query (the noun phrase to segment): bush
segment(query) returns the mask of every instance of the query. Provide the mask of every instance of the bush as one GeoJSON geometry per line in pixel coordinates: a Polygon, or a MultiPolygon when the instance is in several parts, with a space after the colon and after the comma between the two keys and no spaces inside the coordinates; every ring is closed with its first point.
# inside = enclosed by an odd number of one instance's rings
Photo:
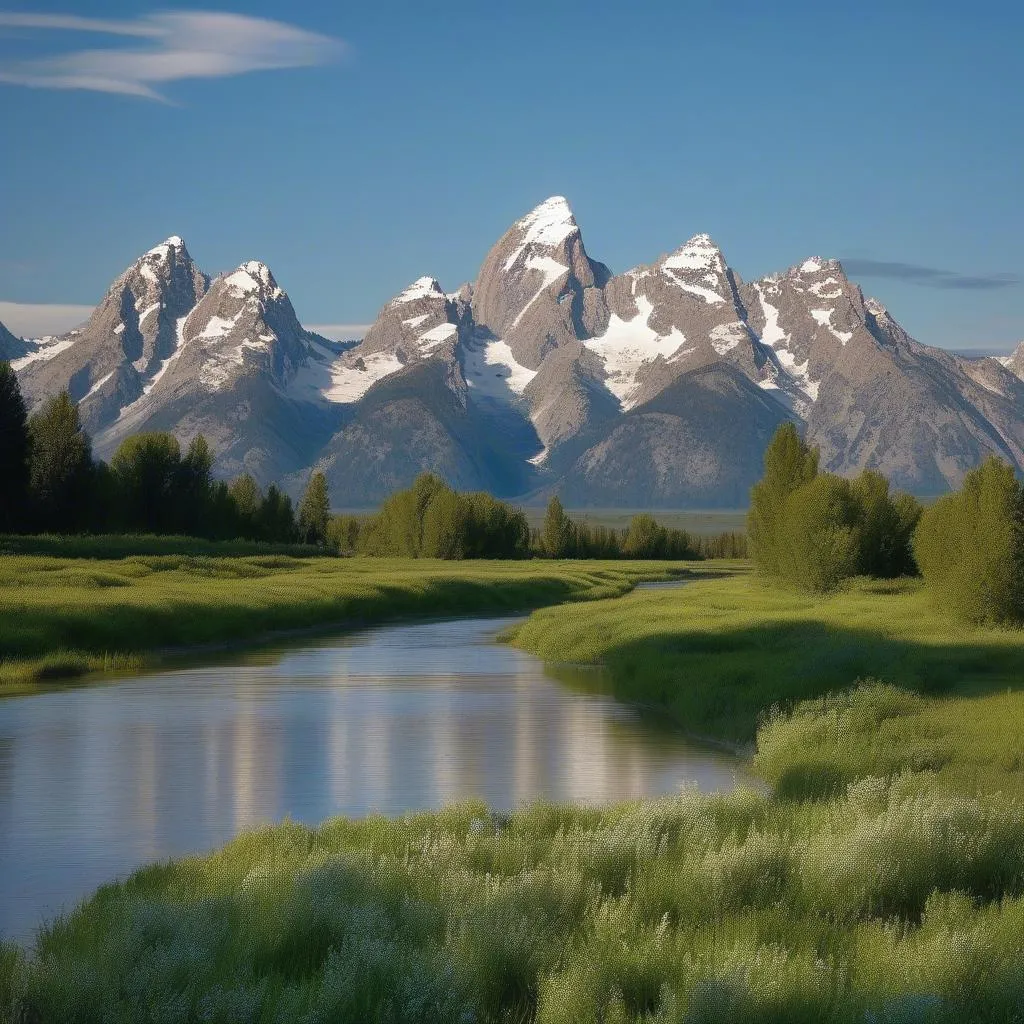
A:
{"type": "Polygon", "coordinates": [[[967,474],[960,491],[941,498],[923,513],[914,536],[914,553],[927,587],[938,605],[967,623],[1003,623],[1024,621],[1024,490],[1009,465],[992,455],[979,467],[967,474]]]}
{"type": "Polygon", "coordinates": [[[395,493],[386,500],[379,511],[357,530],[356,550],[366,555],[453,559],[476,558],[516,558],[528,555],[530,531],[523,513],[485,493],[457,493],[433,474],[422,474],[409,489],[395,493]]]}
{"type": "Polygon", "coordinates": [[[833,474],[818,474],[818,452],[801,440],[792,424],[781,426],[766,451],[764,477],[752,489],[748,522],[750,547],[759,574],[819,593],[835,589],[842,581],[858,574],[885,579],[916,572],[911,538],[922,511],[916,499],[906,494],[891,496],[887,479],[875,470],[865,470],[852,481],[833,474]]]}

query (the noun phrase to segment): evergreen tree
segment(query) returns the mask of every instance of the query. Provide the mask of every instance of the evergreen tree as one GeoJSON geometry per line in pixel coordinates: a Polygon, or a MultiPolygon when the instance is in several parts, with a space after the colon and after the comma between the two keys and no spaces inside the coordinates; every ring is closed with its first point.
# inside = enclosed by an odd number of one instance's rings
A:
{"type": "Polygon", "coordinates": [[[180,532],[194,536],[212,537],[216,535],[214,524],[211,519],[211,506],[213,493],[212,470],[213,457],[203,434],[198,434],[192,441],[185,456],[180,463],[176,498],[178,506],[177,515],[178,520],[177,527],[180,532]]]}
{"type": "Polygon", "coordinates": [[[557,558],[564,558],[571,557],[573,545],[573,526],[572,522],[566,513],[560,499],[555,495],[550,500],[547,507],[541,532],[543,548],[548,557],[557,558]]]}
{"type": "Polygon", "coordinates": [[[275,485],[271,484],[256,513],[255,522],[258,537],[269,542],[288,543],[295,541],[296,529],[292,504],[290,498],[275,485]]]}
{"type": "Polygon", "coordinates": [[[250,474],[246,473],[236,478],[230,485],[229,492],[234,503],[237,530],[239,535],[250,538],[256,538],[260,535],[257,519],[260,508],[263,502],[263,495],[256,481],[250,474]]]}
{"type": "Polygon", "coordinates": [[[86,529],[91,518],[93,468],[90,441],[81,424],[77,407],[66,390],[45,403],[41,411],[32,415],[28,421],[30,452],[30,475],[29,486],[33,528],[40,532],[70,533],[86,529]]]}
{"type": "Polygon", "coordinates": [[[312,474],[300,504],[298,515],[298,530],[300,541],[310,544],[325,544],[327,537],[327,530],[330,519],[330,506],[326,476],[318,470],[312,474]]]}
{"type": "Polygon", "coordinates": [[[111,460],[110,467],[116,486],[119,514],[124,528],[132,532],[161,534],[181,532],[183,528],[180,489],[182,468],[179,442],[172,434],[160,432],[131,435],[121,443],[111,460]]]}
{"type": "Polygon", "coordinates": [[[814,479],[818,471],[818,450],[810,447],[801,437],[792,421],[780,425],[765,452],[763,477],[752,489],[750,506],[747,519],[749,545],[758,571],[768,576],[779,576],[782,567],[781,528],[787,499],[793,491],[814,479]]]}
{"type": "Polygon", "coordinates": [[[29,438],[26,408],[15,373],[8,362],[0,362],[0,533],[17,531],[25,526],[29,488],[29,438]]]}

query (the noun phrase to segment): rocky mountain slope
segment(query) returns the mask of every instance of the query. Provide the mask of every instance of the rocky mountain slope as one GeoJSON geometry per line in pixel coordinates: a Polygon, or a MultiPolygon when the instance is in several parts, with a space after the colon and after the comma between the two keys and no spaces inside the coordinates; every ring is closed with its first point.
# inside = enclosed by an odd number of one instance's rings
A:
{"type": "Polygon", "coordinates": [[[969,359],[912,340],[883,306],[863,294],[837,261],[813,257],[782,273],[745,284],[709,236],[700,233],[656,261],[615,275],[587,254],[580,229],[566,200],[553,196],[514,224],[485,257],[476,281],[448,293],[429,275],[416,280],[388,302],[359,344],[339,345],[305,330],[268,267],[252,261],[212,280],[195,266],[181,238],[171,238],[145,254],[114,283],[88,322],[66,336],[34,342],[0,331],[0,357],[12,359],[31,407],[63,386],[77,399],[100,454],[108,455],[129,432],[170,429],[186,442],[200,430],[209,438],[222,476],[248,470],[264,483],[281,479],[298,492],[313,465],[326,470],[335,506],[372,505],[428,468],[457,486],[528,498],[558,491],[573,505],[636,507],[739,506],[760,472],[763,450],[778,422],[795,418],[822,452],[822,466],[845,474],[878,467],[899,486],[928,495],[955,485],[989,451],[1024,469],[1024,345],[1009,360],[969,359]]]}

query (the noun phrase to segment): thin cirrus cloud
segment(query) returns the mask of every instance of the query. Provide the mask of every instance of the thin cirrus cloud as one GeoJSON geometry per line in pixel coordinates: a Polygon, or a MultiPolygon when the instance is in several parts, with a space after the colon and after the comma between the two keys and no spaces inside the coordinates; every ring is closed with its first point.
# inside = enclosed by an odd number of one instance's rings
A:
{"type": "Polygon", "coordinates": [[[99,49],[82,49],[24,60],[0,60],[0,82],[38,88],[91,90],[167,101],[158,88],[178,80],[227,77],[251,72],[317,66],[337,61],[346,53],[346,44],[340,40],[272,20],[222,12],[185,11],[153,13],[134,20],[110,20],[68,15],[0,12],[0,28],[27,31],[90,33],[134,39],[134,45],[99,49]]]}
{"type": "Polygon", "coordinates": [[[855,277],[886,278],[943,290],[996,290],[1021,285],[1021,278],[1012,274],[970,275],[909,263],[850,258],[841,260],[845,271],[855,277]]]}

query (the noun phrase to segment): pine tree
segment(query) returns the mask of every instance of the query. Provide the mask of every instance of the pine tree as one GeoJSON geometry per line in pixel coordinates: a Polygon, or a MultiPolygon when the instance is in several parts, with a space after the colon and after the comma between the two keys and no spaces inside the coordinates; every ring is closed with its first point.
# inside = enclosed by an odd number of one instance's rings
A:
{"type": "Polygon", "coordinates": [[[322,545],[326,542],[327,530],[330,519],[330,504],[326,478],[323,472],[317,471],[312,474],[300,504],[298,514],[298,531],[300,540],[305,543],[322,545]]]}
{"type": "Polygon", "coordinates": [[[30,445],[30,500],[34,527],[41,532],[69,533],[84,529],[90,520],[92,469],[91,443],[81,424],[77,407],[66,390],[45,403],[41,411],[32,415],[27,423],[30,445]]]}
{"type": "Polygon", "coordinates": [[[15,373],[8,362],[0,362],[0,532],[13,532],[25,526],[29,486],[29,438],[26,408],[15,373]]]}
{"type": "Polygon", "coordinates": [[[203,434],[198,434],[191,442],[185,457],[181,460],[177,485],[178,527],[181,532],[194,536],[215,537],[216,529],[212,515],[213,488],[212,475],[212,455],[208,444],[203,434]]]}
{"type": "Polygon", "coordinates": [[[259,527],[257,523],[257,517],[263,501],[263,495],[256,481],[250,474],[246,473],[233,480],[229,489],[230,496],[234,504],[236,524],[239,535],[256,539],[259,535],[259,527]]]}

